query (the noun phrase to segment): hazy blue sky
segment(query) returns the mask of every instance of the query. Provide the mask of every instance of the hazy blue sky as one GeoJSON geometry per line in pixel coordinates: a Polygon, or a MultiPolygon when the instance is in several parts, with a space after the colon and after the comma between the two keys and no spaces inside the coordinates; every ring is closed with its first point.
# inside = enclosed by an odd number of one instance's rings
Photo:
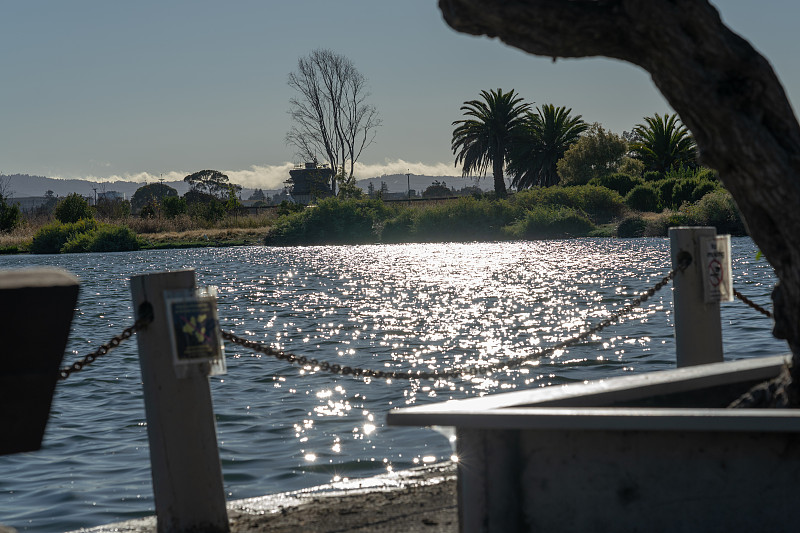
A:
{"type": "MultiPolygon", "coordinates": [[[[457,174],[450,149],[451,122],[460,118],[459,105],[489,88],[515,89],[528,101],[568,106],[590,123],[596,121],[615,132],[629,130],[646,115],[670,110],[643,70],[604,59],[553,61],[528,55],[493,40],[457,34],[445,25],[434,0],[151,1],[1,0],[0,25],[0,171],[68,178],[154,180],[162,173],[170,180],[207,167],[228,172],[232,180],[250,187],[276,188],[287,176],[287,166],[298,159],[283,140],[290,126],[287,110],[292,91],[286,82],[299,57],[318,47],[329,48],[350,58],[370,82],[371,99],[384,119],[375,143],[362,154],[359,178],[399,172],[440,175],[457,174]]],[[[800,99],[798,70],[800,3],[795,0],[716,0],[724,20],[770,59],[794,103],[800,99]]]]}

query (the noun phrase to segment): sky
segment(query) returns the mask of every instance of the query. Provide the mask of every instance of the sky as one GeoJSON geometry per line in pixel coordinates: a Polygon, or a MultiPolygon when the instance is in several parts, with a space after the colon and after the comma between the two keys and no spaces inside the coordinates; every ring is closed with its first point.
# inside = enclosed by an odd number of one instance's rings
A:
{"type": "MultiPolygon", "coordinates": [[[[279,188],[298,158],[284,138],[290,128],[289,101],[294,94],[286,80],[299,58],[320,47],[346,55],[369,81],[370,102],[377,107],[383,122],[372,145],[364,151],[355,172],[359,179],[398,173],[439,176],[459,175],[450,146],[452,122],[461,118],[459,107],[485,89],[513,89],[530,103],[564,105],[591,121],[620,134],[654,113],[672,112],[645,72],[637,67],[601,58],[556,61],[531,56],[493,39],[458,34],[445,24],[434,0],[252,0],[216,1],[0,0],[0,173],[111,181],[179,180],[200,169],[219,169],[244,187],[279,188]]],[[[724,21],[770,60],[794,105],[800,101],[799,41],[800,3],[795,0],[715,0],[724,21]]]]}

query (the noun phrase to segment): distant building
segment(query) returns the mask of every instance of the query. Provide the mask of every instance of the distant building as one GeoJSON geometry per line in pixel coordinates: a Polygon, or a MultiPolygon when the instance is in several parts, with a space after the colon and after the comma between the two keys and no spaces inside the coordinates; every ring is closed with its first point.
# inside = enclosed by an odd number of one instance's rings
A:
{"type": "Polygon", "coordinates": [[[332,196],[332,192],[330,183],[334,175],[333,169],[326,165],[319,165],[315,162],[311,162],[289,171],[291,177],[285,182],[289,188],[289,193],[295,202],[300,203],[307,204],[318,198],[322,198],[332,196]]]}
{"type": "Polygon", "coordinates": [[[125,200],[126,196],[124,193],[116,191],[106,191],[97,193],[97,201],[104,200],[112,201],[119,200],[125,200]]]}
{"type": "Polygon", "coordinates": [[[8,201],[12,204],[18,204],[21,211],[24,212],[31,212],[48,205],[48,202],[55,201],[53,197],[40,196],[42,197],[21,197],[13,198],[8,201]]]}

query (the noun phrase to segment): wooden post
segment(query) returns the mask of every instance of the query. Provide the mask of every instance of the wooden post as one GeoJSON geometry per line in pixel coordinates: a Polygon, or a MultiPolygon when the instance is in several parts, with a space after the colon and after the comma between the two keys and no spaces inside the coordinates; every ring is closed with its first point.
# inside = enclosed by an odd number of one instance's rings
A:
{"type": "Polygon", "coordinates": [[[137,337],[143,383],[158,533],[184,532],[229,533],[229,527],[213,410],[207,375],[197,367],[192,367],[186,377],[178,379],[174,368],[168,318],[164,297],[164,290],[195,289],[195,274],[192,270],[134,276],[131,280],[131,289],[137,318],[143,314],[148,304],[152,306],[153,322],[137,333],[137,337]]]}
{"type": "Polygon", "coordinates": [[[705,303],[703,288],[704,263],[700,245],[700,238],[716,236],[716,227],[675,227],[669,229],[671,248],[672,269],[678,269],[674,278],[674,289],[673,294],[677,367],[723,362],[721,323],[719,302],[705,303]],[[679,266],[684,258],[691,258],[691,262],[685,270],[679,270],[679,266]]]}

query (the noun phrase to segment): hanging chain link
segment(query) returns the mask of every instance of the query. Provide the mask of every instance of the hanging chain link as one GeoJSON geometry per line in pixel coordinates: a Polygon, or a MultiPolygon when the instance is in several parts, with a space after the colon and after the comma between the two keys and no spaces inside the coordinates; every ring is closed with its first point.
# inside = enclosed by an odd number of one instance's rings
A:
{"type": "MultiPolygon", "coordinates": [[[[673,270],[653,287],[639,295],[616,313],[591,328],[565,340],[526,356],[481,366],[476,368],[427,372],[423,371],[379,370],[345,366],[315,359],[276,349],[266,344],[242,338],[228,331],[221,332],[223,338],[235,344],[264,354],[286,362],[299,364],[303,368],[309,367],[313,370],[319,370],[340,375],[381,379],[407,380],[411,379],[430,380],[457,378],[467,375],[487,375],[494,371],[519,367],[535,359],[545,357],[555,352],[573,346],[608,327],[631,313],[671,281],[677,270],[673,270]]],[[[681,265],[680,270],[686,269],[686,265],[681,265]]]]}
{"type": "Polygon", "coordinates": [[[88,354],[81,359],[73,363],[69,366],[61,368],[59,372],[59,380],[65,380],[73,373],[81,370],[85,367],[91,364],[97,359],[107,354],[107,353],[121,344],[121,342],[129,338],[152,321],[152,315],[146,315],[136,321],[133,325],[126,328],[118,335],[114,336],[109,342],[101,345],[94,351],[88,354]]]}
{"type": "Polygon", "coordinates": [[[757,304],[741,293],[738,290],[734,289],[734,296],[750,307],[769,318],[772,318],[772,312],[761,306],[757,304]]]}

